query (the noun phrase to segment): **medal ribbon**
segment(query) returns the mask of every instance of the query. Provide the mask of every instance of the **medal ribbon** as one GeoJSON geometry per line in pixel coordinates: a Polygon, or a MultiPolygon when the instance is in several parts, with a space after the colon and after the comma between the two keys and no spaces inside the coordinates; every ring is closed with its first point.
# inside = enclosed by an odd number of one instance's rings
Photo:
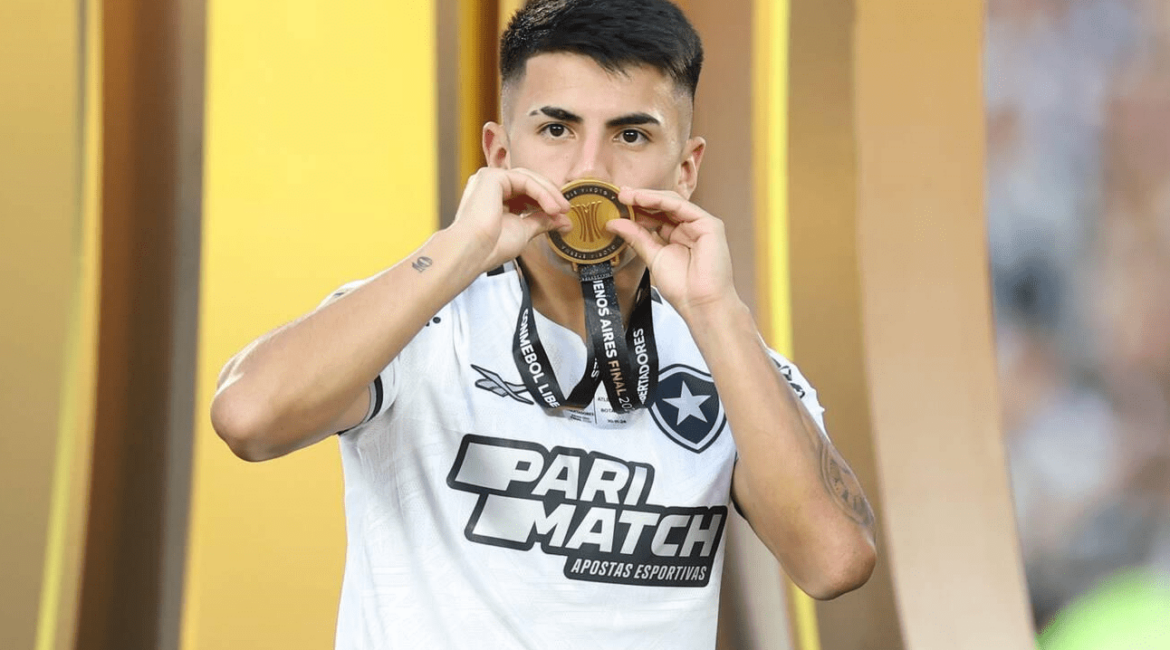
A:
{"type": "Polygon", "coordinates": [[[604,384],[612,407],[619,413],[628,413],[648,404],[653,398],[657,382],[658,362],[651,313],[652,307],[649,272],[644,273],[639,285],[628,331],[625,330],[618,302],[612,263],[604,263],[578,266],[585,307],[585,319],[589,342],[585,372],[566,400],[537,332],[530,291],[522,273],[520,277],[522,300],[513,346],[514,359],[523,381],[533,398],[546,410],[567,406],[581,408],[590,404],[599,382],[604,384]]]}

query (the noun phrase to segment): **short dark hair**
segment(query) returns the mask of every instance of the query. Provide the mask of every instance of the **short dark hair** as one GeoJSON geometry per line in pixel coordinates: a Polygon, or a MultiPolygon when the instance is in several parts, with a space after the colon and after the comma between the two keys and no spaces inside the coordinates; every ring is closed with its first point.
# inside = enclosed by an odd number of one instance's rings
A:
{"type": "Polygon", "coordinates": [[[606,71],[617,72],[632,66],[648,65],[668,76],[694,99],[703,59],[702,45],[698,34],[679,8],[668,0],[529,0],[512,18],[500,41],[500,75],[505,86],[523,75],[528,59],[541,53],[566,52],[588,56],[606,71]]]}

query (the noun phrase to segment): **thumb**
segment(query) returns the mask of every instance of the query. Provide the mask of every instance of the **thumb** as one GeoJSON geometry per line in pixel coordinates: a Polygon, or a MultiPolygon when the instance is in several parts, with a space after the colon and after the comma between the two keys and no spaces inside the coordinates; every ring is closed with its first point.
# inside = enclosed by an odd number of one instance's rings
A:
{"type": "Polygon", "coordinates": [[[662,243],[656,240],[652,233],[632,220],[624,219],[615,219],[606,223],[606,230],[623,238],[645,262],[652,272],[653,262],[664,247],[662,243]]]}
{"type": "Polygon", "coordinates": [[[521,221],[528,240],[532,239],[551,230],[558,230],[567,231],[571,226],[571,221],[563,214],[553,216],[539,210],[524,217],[521,221]]]}

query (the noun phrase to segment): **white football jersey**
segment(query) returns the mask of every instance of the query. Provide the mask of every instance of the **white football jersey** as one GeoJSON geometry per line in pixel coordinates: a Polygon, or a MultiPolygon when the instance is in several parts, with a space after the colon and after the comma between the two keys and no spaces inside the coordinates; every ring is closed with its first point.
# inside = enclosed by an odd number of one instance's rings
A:
{"type": "MultiPolygon", "coordinates": [[[[612,410],[602,386],[588,408],[548,413],[529,394],[514,363],[512,344],[522,295],[513,265],[482,276],[438,313],[374,382],[367,422],[341,434],[348,544],[335,647],[345,650],[426,649],[706,649],[714,648],[735,445],[711,376],[680,315],[655,294],[653,321],[659,357],[659,383],[651,406],[626,415],[612,410]]],[[[566,395],[583,373],[588,352],[577,335],[538,314],[536,325],[566,395]]],[[[793,366],[776,355],[776,361],[818,424],[823,414],[813,391],[793,366]]]]}

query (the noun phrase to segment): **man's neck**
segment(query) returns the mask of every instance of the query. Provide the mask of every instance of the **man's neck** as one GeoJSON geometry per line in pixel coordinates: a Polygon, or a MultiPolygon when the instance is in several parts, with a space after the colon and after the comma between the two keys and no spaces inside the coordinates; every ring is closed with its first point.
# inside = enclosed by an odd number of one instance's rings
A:
{"type": "MultiPolygon", "coordinates": [[[[584,319],[585,302],[582,295],[580,279],[558,261],[549,258],[553,253],[534,241],[521,255],[520,260],[531,295],[534,308],[547,318],[575,332],[589,345],[584,319]]],[[[624,324],[628,323],[633,307],[638,285],[645,267],[640,260],[634,259],[627,262],[615,275],[616,288],[624,324]]],[[[633,255],[632,251],[626,251],[626,255],[633,255]]]]}

